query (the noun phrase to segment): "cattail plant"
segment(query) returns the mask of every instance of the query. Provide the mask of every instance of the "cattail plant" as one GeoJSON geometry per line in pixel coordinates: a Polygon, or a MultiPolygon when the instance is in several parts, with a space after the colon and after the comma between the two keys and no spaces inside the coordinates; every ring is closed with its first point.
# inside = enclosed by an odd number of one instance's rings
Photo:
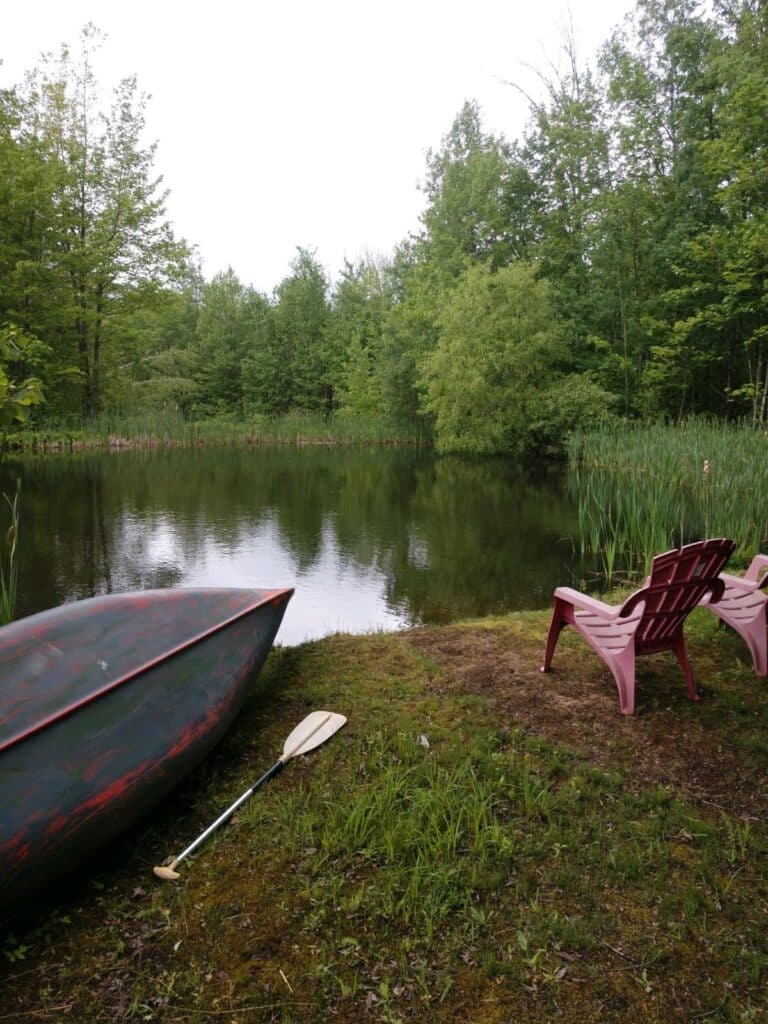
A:
{"type": "Polygon", "coordinates": [[[704,510],[704,539],[708,538],[709,534],[709,510],[708,506],[709,502],[709,489],[708,489],[710,470],[710,462],[706,458],[703,465],[702,478],[702,484],[703,498],[702,502],[704,510]]]}
{"type": "Polygon", "coordinates": [[[768,546],[768,474],[763,470],[768,460],[768,436],[747,426],[694,420],[675,426],[656,425],[648,426],[628,425],[605,432],[573,436],[569,446],[571,488],[579,508],[579,543],[583,553],[599,554],[608,568],[620,561],[630,574],[644,572],[655,553],[696,539],[717,536],[733,537],[737,544],[734,562],[745,566],[755,554],[768,546]]]}

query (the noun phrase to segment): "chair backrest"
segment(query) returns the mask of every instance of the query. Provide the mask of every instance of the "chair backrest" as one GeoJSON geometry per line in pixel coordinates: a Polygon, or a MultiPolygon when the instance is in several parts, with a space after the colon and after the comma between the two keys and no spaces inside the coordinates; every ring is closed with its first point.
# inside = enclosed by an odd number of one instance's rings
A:
{"type": "Polygon", "coordinates": [[[656,556],[646,585],[630,597],[622,608],[621,615],[626,615],[641,601],[645,605],[635,635],[636,644],[662,644],[679,633],[687,616],[700,602],[708,592],[714,591],[719,598],[724,585],[718,577],[734,550],[735,542],[725,538],[695,542],[656,556]]]}

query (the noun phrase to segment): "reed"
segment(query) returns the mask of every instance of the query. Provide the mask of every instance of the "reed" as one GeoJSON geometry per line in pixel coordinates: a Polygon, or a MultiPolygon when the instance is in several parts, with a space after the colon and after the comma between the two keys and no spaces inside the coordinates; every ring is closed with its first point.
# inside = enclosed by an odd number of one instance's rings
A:
{"type": "Polygon", "coordinates": [[[310,444],[351,445],[366,444],[419,445],[429,443],[429,434],[421,423],[400,422],[377,416],[362,417],[341,411],[328,418],[320,413],[293,411],[279,417],[255,416],[244,418],[222,418],[200,421],[188,421],[178,412],[164,411],[130,416],[104,413],[86,425],[66,418],[46,421],[35,429],[8,435],[8,447],[17,450],[65,451],[70,450],[169,447],[192,447],[222,445],[305,445],[310,444]]]}
{"type": "Polygon", "coordinates": [[[620,565],[632,575],[647,571],[654,553],[704,537],[728,536],[738,543],[734,561],[743,566],[768,542],[768,477],[764,471],[768,454],[768,436],[747,426],[696,420],[674,426],[633,426],[572,436],[569,447],[570,483],[578,504],[579,544],[583,554],[599,554],[609,579],[620,565]]]}
{"type": "Polygon", "coordinates": [[[5,494],[1,495],[10,510],[10,524],[5,534],[3,547],[0,551],[0,627],[14,620],[15,614],[18,583],[18,565],[16,553],[19,531],[19,514],[21,483],[17,478],[15,494],[12,498],[5,494]]]}

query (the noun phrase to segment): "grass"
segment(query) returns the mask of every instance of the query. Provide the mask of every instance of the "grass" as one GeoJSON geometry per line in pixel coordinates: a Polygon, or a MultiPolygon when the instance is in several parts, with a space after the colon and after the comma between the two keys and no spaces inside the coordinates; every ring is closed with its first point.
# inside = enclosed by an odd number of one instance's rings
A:
{"type": "Polygon", "coordinates": [[[244,419],[219,419],[196,422],[187,421],[178,412],[164,411],[159,413],[128,416],[104,414],[84,427],[79,421],[51,421],[34,429],[7,435],[7,448],[14,450],[65,451],[92,448],[166,447],[238,444],[266,445],[275,444],[421,444],[428,442],[426,431],[419,424],[397,423],[382,417],[361,417],[339,412],[328,418],[319,413],[292,412],[279,417],[254,416],[244,419]]]}
{"type": "Polygon", "coordinates": [[[707,690],[700,704],[689,704],[674,659],[660,656],[642,662],[640,715],[623,719],[607,672],[572,632],[563,633],[551,676],[538,673],[547,614],[527,613],[446,627],[356,638],[341,636],[272,653],[252,698],[222,748],[150,819],[135,827],[117,847],[4,936],[0,1019],[47,1021],[278,1022],[521,1021],[761,1021],[768,970],[768,834],[765,786],[768,714],[763,682],[753,678],[738,639],[702,611],[692,620],[689,644],[694,669],[707,690]],[[287,768],[183,867],[176,886],[156,882],[150,867],[183,847],[273,761],[291,727],[317,706],[344,712],[350,723],[325,746],[287,768]]]}
{"type": "Polygon", "coordinates": [[[19,510],[21,486],[20,480],[17,480],[15,493],[12,498],[3,493],[0,497],[9,509],[9,524],[4,536],[0,542],[0,626],[12,622],[15,616],[18,585],[18,562],[16,554],[19,530],[19,510]]]}
{"type": "Polygon", "coordinates": [[[599,553],[608,579],[619,569],[646,573],[654,554],[685,542],[708,537],[727,536],[737,541],[736,563],[744,565],[768,543],[768,476],[763,472],[768,456],[768,435],[751,427],[694,421],[677,426],[621,427],[605,432],[574,436],[570,443],[571,483],[578,501],[580,542],[583,552],[599,553]]]}

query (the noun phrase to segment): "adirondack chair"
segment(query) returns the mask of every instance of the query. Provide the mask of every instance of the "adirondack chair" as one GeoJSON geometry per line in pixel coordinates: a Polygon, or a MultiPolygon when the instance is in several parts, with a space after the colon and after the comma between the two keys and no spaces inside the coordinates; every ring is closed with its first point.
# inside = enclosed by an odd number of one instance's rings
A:
{"type": "Polygon", "coordinates": [[[712,603],[706,595],[702,604],[738,633],[745,642],[752,656],[754,670],[757,675],[764,677],[768,676],[768,582],[768,555],[756,555],[752,561],[744,576],[740,577],[725,573],[719,574],[725,585],[724,592],[718,603],[712,603]]]}
{"type": "Polygon", "coordinates": [[[682,668],[690,700],[698,699],[686,651],[683,630],[686,617],[705,597],[710,599],[712,611],[727,585],[719,575],[735,547],[734,542],[723,538],[695,542],[656,556],[653,561],[651,573],[642,586],[619,606],[612,606],[567,587],[557,588],[554,593],[554,608],[546,643],[543,671],[549,671],[559,634],[566,625],[572,626],[590,645],[610,669],[618,688],[621,712],[627,715],[635,713],[636,656],[669,650],[675,654],[682,668]]]}

